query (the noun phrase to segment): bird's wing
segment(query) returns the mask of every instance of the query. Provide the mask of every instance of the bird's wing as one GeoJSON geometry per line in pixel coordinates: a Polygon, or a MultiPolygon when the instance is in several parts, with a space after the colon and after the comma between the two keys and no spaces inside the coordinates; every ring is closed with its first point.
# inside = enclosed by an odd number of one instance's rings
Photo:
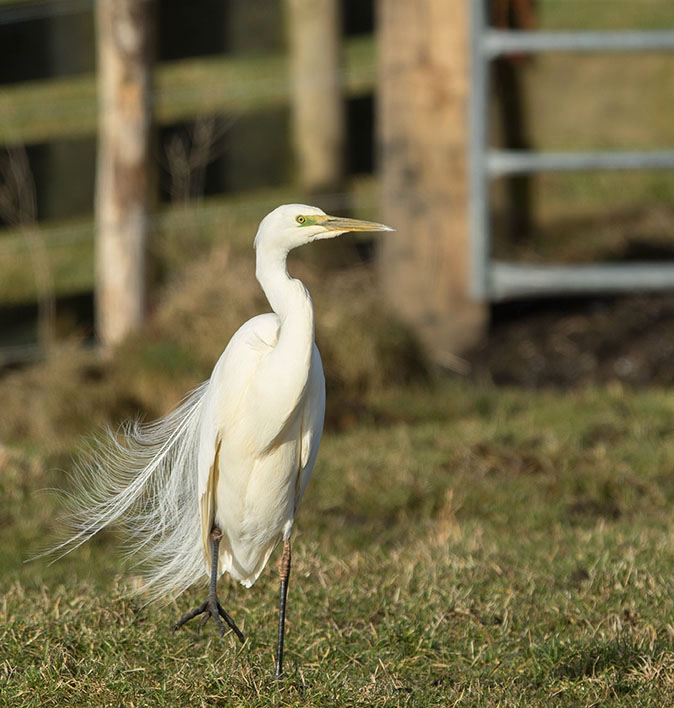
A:
{"type": "Polygon", "coordinates": [[[210,547],[209,538],[215,515],[215,491],[217,486],[220,467],[219,453],[223,435],[227,435],[227,422],[237,420],[240,405],[249,383],[252,379],[262,357],[275,347],[277,342],[280,323],[277,315],[269,313],[252,318],[237,330],[214,368],[209,384],[208,399],[205,403],[202,413],[198,469],[198,489],[204,553],[207,565],[210,561],[210,547]]]}
{"type": "MultiPolygon", "coordinates": [[[[210,560],[209,536],[212,529],[215,515],[215,489],[217,485],[219,470],[219,453],[221,442],[220,436],[216,434],[210,456],[206,450],[204,454],[205,459],[212,458],[211,464],[201,462],[201,449],[199,469],[201,478],[202,470],[206,470],[205,485],[200,484],[199,493],[203,551],[207,566],[210,560]]],[[[210,448],[208,441],[204,441],[204,447],[210,448]]]]}
{"type": "Polygon", "coordinates": [[[300,450],[300,468],[296,486],[295,501],[295,512],[298,508],[310,479],[315,464],[323,428],[325,409],[325,382],[321,358],[317,347],[314,345],[305,404],[302,416],[300,450]]]}

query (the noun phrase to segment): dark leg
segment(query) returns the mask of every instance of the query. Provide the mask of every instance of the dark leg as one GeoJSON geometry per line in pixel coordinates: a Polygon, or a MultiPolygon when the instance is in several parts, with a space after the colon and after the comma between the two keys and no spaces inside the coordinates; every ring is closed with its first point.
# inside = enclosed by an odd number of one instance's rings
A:
{"type": "Polygon", "coordinates": [[[224,635],[225,629],[220,618],[222,617],[237,636],[241,643],[245,642],[245,638],[229,614],[224,610],[219,601],[216,593],[218,558],[218,549],[220,541],[222,537],[222,532],[215,526],[210,534],[211,542],[211,575],[209,591],[206,601],[194,610],[183,616],[175,625],[173,629],[174,632],[184,624],[200,614],[205,614],[200,624],[201,627],[207,620],[210,616],[214,619],[222,636],[224,635]]]}
{"type": "Polygon", "coordinates": [[[280,586],[279,619],[278,637],[275,676],[276,680],[282,677],[282,671],[284,636],[285,619],[286,609],[286,601],[291,564],[291,548],[290,539],[285,539],[283,553],[279,564],[280,586]]]}

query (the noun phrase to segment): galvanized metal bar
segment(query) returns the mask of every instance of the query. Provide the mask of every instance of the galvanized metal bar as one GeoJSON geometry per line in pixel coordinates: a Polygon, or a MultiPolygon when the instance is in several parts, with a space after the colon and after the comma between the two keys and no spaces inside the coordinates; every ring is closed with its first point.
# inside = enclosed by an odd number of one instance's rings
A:
{"type": "Polygon", "coordinates": [[[674,30],[614,31],[581,31],[565,32],[543,31],[509,31],[492,29],[485,32],[481,41],[483,51],[489,59],[504,54],[561,51],[592,52],[609,51],[653,51],[674,49],[674,30]]]}
{"type": "Polygon", "coordinates": [[[470,2],[472,14],[471,50],[473,66],[471,112],[471,250],[472,260],[471,281],[472,295],[478,299],[503,300],[514,297],[674,289],[674,265],[651,263],[572,265],[525,265],[491,260],[488,212],[488,181],[490,177],[543,171],[619,169],[674,169],[674,151],[537,152],[498,150],[488,150],[489,60],[504,54],[558,51],[592,52],[607,51],[645,51],[674,50],[674,29],[661,31],[546,32],[542,31],[504,31],[489,28],[483,0],[465,0],[470,2]]]}
{"type": "Polygon", "coordinates": [[[520,297],[583,294],[607,294],[631,291],[649,291],[674,289],[674,264],[666,264],[645,262],[639,263],[575,265],[536,265],[520,264],[493,260],[490,270],[489,296],[494,302],[520,297]]]}
{"type": "Polygon", "coordinates": [[[482,39],[487,29],[487,20],[485,3],[481,1],[464,0],[470,4],[471,18],[471,96],[469,104],[469,119],[470,133],[468,161],[470,173],[469,224],[470,232],[470,296],[480,302],[488,297],[488,265],[490,257],[490,249],[488,189],[488,175],[486,169],[486,152],[488,144],[489,122],[489,62],[482,50],[482,39]]]}
{"type": "Polygon", "coordinates": [[[674,169],[674,150],[648,151],[563,152],[541,152],[502,150],[490,150],[487,154],[487,170],[489,175],[493,177],[511,174],[531,173],[545,171],[572,171],[638,169],[674,169]]]}

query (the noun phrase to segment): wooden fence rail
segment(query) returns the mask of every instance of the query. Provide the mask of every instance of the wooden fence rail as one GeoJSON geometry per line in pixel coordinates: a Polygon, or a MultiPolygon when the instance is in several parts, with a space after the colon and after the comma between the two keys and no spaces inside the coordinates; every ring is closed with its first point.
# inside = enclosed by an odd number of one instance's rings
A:
{"type": "MultiPolygon", "coordinates": [[[[154,112],[156,123],[163,124],[192,119],[200,115],[215,113],[244,113],[288,104],[290,96],[287,58],[285,54],[270,54],[247,58],[222,56],[190,59],[164,63],[157,66],[155,81],[154,112]]],[[[0,145],[33,144],[61,138],[70,138],[94,135],[97,127],[96,85],[94,74],[38,81],[0,87],[0,145]]],[[[344,68],[340,78],[347,98],[369,94],[374,89],[376,73],[374,37],[364,36],[346,40],[344,44],[344,68]]]]}

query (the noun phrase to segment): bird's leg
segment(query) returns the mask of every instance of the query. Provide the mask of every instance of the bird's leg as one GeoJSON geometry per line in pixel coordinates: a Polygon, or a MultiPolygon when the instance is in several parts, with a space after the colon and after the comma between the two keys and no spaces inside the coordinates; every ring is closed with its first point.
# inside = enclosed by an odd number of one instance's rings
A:
{"type": "Polygon", "coordinates": [[[231,617],[224,609],[218,599],[216,591],[218,560],[218,547],[223,534],[219,528],[214,527],[210,534],[211,546],[211,574],[209,592],[206,600],[199,607],[183,616],[175,625],[173,629],[174,632],[187,622],[200,614],[204,614],[200,624],[200,628],[211,616],[215,621],[222,637],[225,631],[221,618],[223,618],[239,639],[243,643],[246,639],[231,617]]]}
{"type": "Polygon", "coordinates": [[[289,539],[285,539],[283,553],[279,563],[280,587],[279,616],[278,637],[276,661],[275,676],[276,680],[282,677],[282,673],[286,605],[286,601],[291,565],[291,544],[289,539]]]}

